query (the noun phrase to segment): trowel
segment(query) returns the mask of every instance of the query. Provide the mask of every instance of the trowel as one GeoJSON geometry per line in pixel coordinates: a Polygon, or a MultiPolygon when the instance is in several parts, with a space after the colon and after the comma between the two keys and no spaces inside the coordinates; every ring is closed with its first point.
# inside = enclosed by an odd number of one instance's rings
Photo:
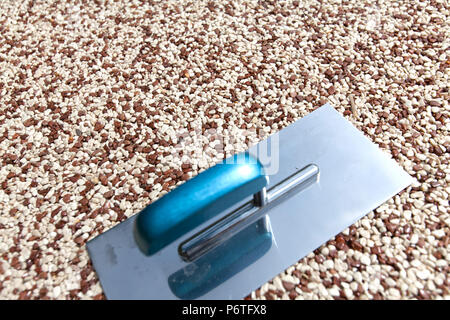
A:
{"type": "Polygon", "coordinates": [[[311,113],[245,151],[231,156],[188,180],[146,207],[140,212],[88,242],[87,249],[107,299],[241,299],[289,267],[412,183],[413,179],[392,159],[375,145],[329,104],[325,104],[311,113]]]}

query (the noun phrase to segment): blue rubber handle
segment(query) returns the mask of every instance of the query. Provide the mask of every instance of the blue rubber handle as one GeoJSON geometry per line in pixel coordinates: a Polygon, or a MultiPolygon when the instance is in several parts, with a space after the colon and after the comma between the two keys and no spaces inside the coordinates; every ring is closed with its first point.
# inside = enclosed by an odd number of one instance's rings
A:
{"type": "Polygon", "coordinates": [[[148,206],[139,213],[135,221],[134,234],[136,242],[143,253],[147,255],[152,255],[175,240],[214,216],[241,200],[259,191],[268,184],[268,180],[259,161],[247,153],[240,153],[212,167],[181,185],[148,206]]]}

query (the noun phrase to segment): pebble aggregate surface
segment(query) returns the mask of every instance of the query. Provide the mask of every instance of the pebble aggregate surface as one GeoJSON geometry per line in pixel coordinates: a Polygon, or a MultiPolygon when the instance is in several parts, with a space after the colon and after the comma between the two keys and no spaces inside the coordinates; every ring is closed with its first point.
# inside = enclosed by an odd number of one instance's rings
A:
{"type": "MultiPolygon", "coordinates": [[[[182,163],[173,156],[178,132],[213,129],[223,136],[232,136],[235,130],[262,130],[265,135],[273,134],[327,102],[331,104],[369,138],[401,165],[416,180],[412,185],[250,294],[245,299],[449,299],[450,295],[449,134],[450,9],[447,1],[370,1],[311,1],[25,1],[3,0],[0,7],[0,299],[105,299],[85,248],[86,242],[136,213],[175,187],[213,164],[223,157],[212,142],[201,150],[193,146],[185,150],[190,154],[191,163],[182,163]]],[[[235,148],[240,152],[256,141],[241,141],[235,148]]]]}

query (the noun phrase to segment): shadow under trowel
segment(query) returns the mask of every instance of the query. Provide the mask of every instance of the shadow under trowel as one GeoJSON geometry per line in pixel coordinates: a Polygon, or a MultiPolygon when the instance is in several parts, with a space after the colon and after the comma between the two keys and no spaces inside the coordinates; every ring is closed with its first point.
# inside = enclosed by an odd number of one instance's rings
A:
{"type": "Polygon", "coordinates": [[[256,261],[269,251],[272,245],[272,235],[269,217],[266,215],[243,230],[212,251],[206,254],[169,276],[168,283],[171,290],[179,299],[194,299],[198,298],[212,290],[256,261]]]}

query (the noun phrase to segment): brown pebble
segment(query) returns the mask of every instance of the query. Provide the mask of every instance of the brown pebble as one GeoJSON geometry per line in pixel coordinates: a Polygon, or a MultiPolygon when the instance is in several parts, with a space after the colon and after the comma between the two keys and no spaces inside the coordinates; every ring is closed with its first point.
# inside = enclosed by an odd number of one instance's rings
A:
{"type": "Polygon", "coordinates": [[[84,244],[85,240],[86,239],[84,239],[80,236],[74,239],[74,240],[77,244],[81,245],[84,244]]]}
{"type": "Polygon", "coordinates": [[[334,259],[338,257],[337,251],[335,250],[330,250],[329,252],[329,256],[334,259]]]}
{"type": "Polygon", "coordinates": [[[63,196],[63,200],[65,203],[69,203],[71,199],[71,195],[69,194],[67,194],[63,196]]]}
{"type": "Polygon", "coordinates": [[[99,177],[99,181],[103,184],[101,185],[107,186],[108,184],[108,177],[105,175],[100,175],[99,177]]]}
{"type": "Polygon", "coordinates": [[[417,243],[418,246],[422,248],[424,247],[425,243],[425,239],[422,237],[420,237],[417,243]]]}
{"type": "Polygon", "coordinates": [[[110,190],[112,191],[109,191],[103,194],[103,196],[107,199],[109,199],[113,197],[114,193],[114,191],[110,190]]]}
{"type": "Polygon", "coordinates": [[[295,284],[292,283],[287,281],[282,281],[283,287],[288,291],[290,291],[294,289],[295,288],[295,284]]]}
{"type": "Polygon", "coordinates": [[[430,106],[439,107],[442,105],[437,101],[435,100],[431,100],[429,101],[428,102],[428,103],[430,106]]]}
{"type": "Polygon", "coordinates": [[[328,94],[333,95],[336,91],[335,87],[333,86],[329,87],[327,90],[328,94]]]}
{"type": "Polygon", "coordinates": [[[104,126],[103,125],[103,124],[97,121],[94,126],[94,130],[98,132],[98,131],[102,130],[104,126]]]}
{"type": "Polygon", "coordinates": [[[81,177],[81,176],[80,174],[76,174],[72,176],[69,178],[70,181],[74,183],[78,181],[81,177]]]}
{"type": "Polygon", "coordinates": [[[339,250],[344,250],[346,246],[344,241],[344,243],[342,242],[337,242],[336,244],[336,248],[339,250]]]}
{"type": "Polygon", "coordinates": [[[318,254],[319,255],[315,255],[315,261],[320,264],[324,262],[325,259],[324,258],[322,255],[318,254]]]}
{"type": "Polygon", "coordinates": [[[357,241],[355,240],[351,242],[351,247],[355,250],[359,251],[363,251],[363,246],[357,241]]]}
{"type": "Polygon", "coordinates": [[[296,291],[297,290],[291,290],[289,293],[289,297],[292,301],[293,300],[299,295],[296,291]]]}

